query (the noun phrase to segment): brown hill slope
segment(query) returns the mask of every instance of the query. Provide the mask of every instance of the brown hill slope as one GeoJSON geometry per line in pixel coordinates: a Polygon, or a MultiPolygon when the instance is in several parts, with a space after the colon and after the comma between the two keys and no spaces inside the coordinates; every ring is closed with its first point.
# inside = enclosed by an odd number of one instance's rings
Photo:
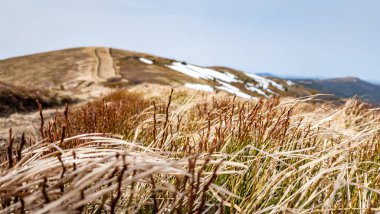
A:
{"type": "MultiPolygon", "coordinates": [[[[36,54],[8,59],[0,60],[0,81],[15,87],[34,88],[44,91],[49,91],[47,99],[56,100],[64,100],[68,97],[73,100],[87,100],[107,93],[115,88],[132,87],[142,83],[148,83],[166,85],[176,88],[181,87],[218,93],[223,92],[231,93],[244,98],[271,97],[277,95],[297,97],[314,94],[314,91],[288,81],[274,78],[270,79],[224,67],[202,67],[166,58],[146,54],[110,48],[95,47],[69,49],[36,54]]],[[[15,94],[5,92],[11,96],[19,96],[15,94]]]]}

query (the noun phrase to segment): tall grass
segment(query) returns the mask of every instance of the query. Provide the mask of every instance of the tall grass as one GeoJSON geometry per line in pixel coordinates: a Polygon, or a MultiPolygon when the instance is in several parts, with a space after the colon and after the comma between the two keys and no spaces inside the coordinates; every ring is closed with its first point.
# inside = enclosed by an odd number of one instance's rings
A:
{"type": "Polygon", "coordinates": [[[273,99],[249,102],[231,98],[190,99],[181,104],[172,99],[172,95],[162,101],[149,102],[134,94],[119,92],[107,101],[100,101],[74,109],[69,109],[49,123],[41,123],[41,135],[43,139],[39,142],[23,142],[25,148],[14,148],[11,133],[8,155],[1,155],[1,165],[0,192],[2,213],[32,211],[36,213],[55,212],[74,212],[97,213],[105,212],[152,213],[207,213],[211,212],[224,213],[368,213],[380,211],[380,145],[380,122],[379,111],[355,99],[349,100],[342,106],[316,102],[316,98],[311,97],[300,99],[273,99]]]}

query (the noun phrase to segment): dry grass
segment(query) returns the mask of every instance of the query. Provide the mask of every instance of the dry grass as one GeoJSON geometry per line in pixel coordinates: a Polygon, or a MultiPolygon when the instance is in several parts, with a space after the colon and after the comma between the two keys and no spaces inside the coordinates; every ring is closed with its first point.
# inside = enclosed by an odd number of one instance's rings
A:
{"type": "Polygon", "coordinates": [[[142,99],[140,94],[136,93],[130,93],[125,90],[119,90],[98,100],[87,103],[81,106],[69,109],[61,113],[57,113],[53,121],[48,121],[48,122],[41,133],[42,138],[46,137],[51,142],[61,139],[63,134],[70,136],[86,133],[116,133],[122,135],[124,135],[126,139],[133,135],[134,128],[146,115],[142,112],[151,105],[149,101],[142,99]],[[66,133],[62,133],[64,127],[66,133]]]}
{"type": "Polygon", "coordinates": [[[23,142],[15,150],[11,136],[7,155],[1,155],[0,193],[2,213],[31,211],[35,213],[55,212],[116,213],[124,212],[133,213],[181,213],[185,212],[202,213],[214,212],[219,213],[368,213],[380,211],[380,140],[380,116],[378,111],[357,100],[350,100],[344,105],[337,107],[327,103],[315,103],[315,97],[282,100],[276,99],[246,102],[232,98],[189,99],[181,104],[170,99],[163,102],[156,100],[152,103],[139,99],[135,94],[118,94],[108,102],[99,101],[74,111],[69,109],[67,116],[58,116],[54,123],[59,124],[54,130],[44,123],[41,134],[45,139],[38,142],[23,142]],[[107,106],[115,106],[115,102],[121,105],[104,110],[107,106]],[[100,132],[100,134],[86,134],[90,132],[100,132]],[[117,137],[107,132],[122,135],[117,137]]]}

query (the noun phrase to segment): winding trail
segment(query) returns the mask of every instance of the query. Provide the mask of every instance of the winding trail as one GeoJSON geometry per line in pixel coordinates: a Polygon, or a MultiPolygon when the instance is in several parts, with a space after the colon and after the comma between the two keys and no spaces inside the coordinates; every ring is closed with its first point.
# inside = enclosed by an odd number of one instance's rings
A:
{"type": "Polygon", "coordinates": [[[114,66],[112,56],[111,58],[110,48],[96,48],[95,50],[95,54],[97,59],[98,65],[97,63],[96,76],[99,78],[103,80],[106,80],[111,78],[120,77],[120,76],[115,69],[114,66]]]}

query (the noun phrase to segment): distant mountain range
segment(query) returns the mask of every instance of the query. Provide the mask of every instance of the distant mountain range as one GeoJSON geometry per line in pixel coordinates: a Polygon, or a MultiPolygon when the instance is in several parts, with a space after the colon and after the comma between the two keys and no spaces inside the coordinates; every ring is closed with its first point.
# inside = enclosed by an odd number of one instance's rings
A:
{"type": "Polygon", "coordinates": [[[378,85],[380,86],[380,81],[367,81],[373,84],[378,85]]]}
{"type": "Polygon", "coordinates": [[[313,89],[321,93],[331,94],[339,98],[350,98],[356,96],[360,97],[363,100],[373,104],[380,105],[380,81],[368,81],[360,79],[356,77],[329,78],[311,77],[304,78],[300,77],[272,74],[274,73],[263,72],[265,73],[255,73],[258,75],[268,77],[272,77],[290,80],[307,88],[313,89]]]}
{"type": "Polygon", "coordinates": [[[319,76],[299,75],[292,75],[276,74],[268,72],[260,72],[255,74],[267,77],[274,77],[278,78],[291,80],[292,79],[326,79],[326,78],[319,76]]]}
{"type": "Polygon", "coordinates": [[[359,96],[363,100],[375,104],[380,105],[380,85],[375,84],[367,82],[355,77],[345,77],[345,78],[319,79],[293,79],[292,81],[302,85],[306,87],[314,89],[323,93],[333,94],[338,97],[343,98],[350,98],[354,96],[359,96]]]}
{"type": "Polygon", "coordinates": [[[261,73],[256,73],[257,75],[265,77],[269,77],[282,78],[278,75],[267,72],[263,72],[261,73]]]}

